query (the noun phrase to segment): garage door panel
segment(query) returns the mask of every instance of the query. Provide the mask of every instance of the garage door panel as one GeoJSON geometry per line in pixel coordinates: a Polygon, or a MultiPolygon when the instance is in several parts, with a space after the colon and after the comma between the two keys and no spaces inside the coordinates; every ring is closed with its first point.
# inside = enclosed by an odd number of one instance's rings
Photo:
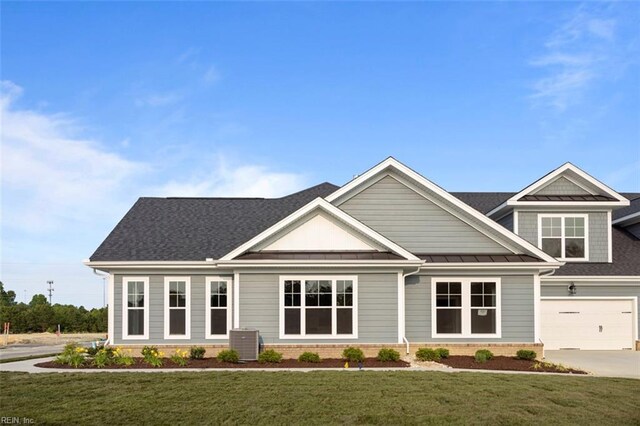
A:
{"type": "Polygon", "coordinates": [[[631,349],[633,344],[633,302],[629,300],[591,299],[572,299],[554,300],[541,300],[541,337],[546,349],[565,349],[604,350],[631,349]]]}

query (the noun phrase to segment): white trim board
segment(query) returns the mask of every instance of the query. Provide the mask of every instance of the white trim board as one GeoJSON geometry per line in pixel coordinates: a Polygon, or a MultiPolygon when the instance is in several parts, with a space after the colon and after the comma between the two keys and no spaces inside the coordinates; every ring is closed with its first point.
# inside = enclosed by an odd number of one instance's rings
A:
{"type": "Polygon", "coordinates": [[[122,331],[121,340],[149,340],[149,315],[150,305],[149,282],[149,277],[133,276],[128,276],[126,277],[122,277],[122,292],[121,296],[122,300],[122,331]],[[143,335],[128,335],[128,282],[143,282],[144,292],[143,308],[144,312],[143,316],[144,320],[143,335]]]}
{"type": "MultiPolygon", "coordinates": [[[[460,200],[445,190],[398,161],[391,156],[385,160],[351,181],[328,196],[326,200],[332,203],[338,201],[342,202],[363,190],[370,180],[376,179],[377,175],[389,170],[395,171],[402,177],[404,176],[431,191],[435,196],[439,197],[460,210],[504,238],[500,244],[504,245],[510,242],[523,251],[536,256],[548,262],[557,262],[554,258],[548,255],[534,245],[515,234],[460,200]]],[[[488,237],[495,240],[495,238],[484,230],[477,229],[488,237]]],[[[475,227],[473,221],[464,221],[471,226],[475,227]]],[[[434,199],[428,199],[435,203],[434,199]]]]}
{"type": "Polygon", "coordinates": [[[173,339],[180,340],[189,340],[191,337],[191,276],[164,276],[164,314],[163,318],[164,326],[164,339],[169,340],[173,339]],[[170,307],[169,298],[170,282],[185,282],[185,307],[170,307]],[[178,335],[170,334],[170,309],[185,309],[185,334],[178,335]]]}
{"type": "Polygon", "coordinates": [[[234,301],[232,286],[233,286],[233,281],[231,277],[227,276],[206,276],[205,281],[205,339],[228,339],[229,335],[229,331],[232,327],[232,309],[234,301]],[[226,334],[211,334],[211,318],[210,309],[217,309],[211,306],[211,282],[226,282],[226,294],[227,298],[226,305],[226,334]]]}
{"type": "Polygon", "coordinates": [[[320,210],[335,218],[359,232],[394,253],[408,260],[421,261],[416,256],[390,240],[355,219],[343,211],[321,198],[317,198],[248,241],[225,255],[219,261],[229,261],[251,249],[288,226],[301,219],[313,211],[320,210]]]}

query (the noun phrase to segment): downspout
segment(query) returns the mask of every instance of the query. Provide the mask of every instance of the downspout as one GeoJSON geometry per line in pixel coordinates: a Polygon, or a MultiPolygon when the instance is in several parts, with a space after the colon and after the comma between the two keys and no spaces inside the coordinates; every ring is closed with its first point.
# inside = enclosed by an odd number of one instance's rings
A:
{"type": "MultiPolygon", "coordinates": [[[[110,275],[102,271],[98,271],[96,268],[92,268],[93,272],[95,275],[100,277],[104,280],[108,278],[109,276],[110,275]]],[[[109,345],[110,336],[109,329],[108,330],[107,333],[107,338],[105,341],[104,345],[107,346],[109,345]]],[[[108,321],[108,329],[109,328],[109,317],[110,313],[109,312],[113,307],[109,306],[107,302],[108,321]]],[[[104,282],[103,280],[103,296],[104,294],[104,282]]]]}
{"type": "MultiPolygon", "coordinates": [[[[554,274],[556,270],[554,269],[550,269],[550,270],[542,272],[538,274],[538,282],[542,276],[549,276],[554,274]]],[[[544,343],[540,338],[539,340],[539,344],[540,342],[543,346],[542,353],[542,357],[544,360],[545,356],[545,350],[544,343]]],[[[537,322],[541,321],[539,320],[541,319],[536,317],[536,322],[537,322]]],[[[539,316],[540,312],[536,312],[536,315],[539,316]]],[[[538,304],[540,304],[542,300],[538,300],[538,304]]],[[[541,298],[541,294],[539,294],[539,299],[541,298]]],[[[542,287],[541,286],[541,282],[537,283],[542,287]]],[[[540,289],[540,293],[541,293],[541,288],[540,289]]]]}
{"type": "MultiPolygon", "coordinates": [[[[407,284],[406,283],[406,277],[413,275],[421,271],[422,263],[417,269],[416,271],[410,272],[402,275],[403,285],[407,284]]],[[[408,355],[410,352],[410,343],[404,334],[402,338],[406,345],[406,354],[408,355]]],[[[404,320],[406,325],[406,305],[405,307],[405,312],[403,320],[404,320]]],[[[406,334],[406,329],[405,332],[406,334]]]]}

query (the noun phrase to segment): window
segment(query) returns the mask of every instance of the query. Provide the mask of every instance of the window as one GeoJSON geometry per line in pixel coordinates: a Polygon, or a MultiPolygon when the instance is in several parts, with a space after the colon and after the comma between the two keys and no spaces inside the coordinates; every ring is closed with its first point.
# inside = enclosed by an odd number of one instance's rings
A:
{"type": "Polygon", "coordinates": [[[587,225],[587,215],[539,215],[539,247],[548,254],[562,260],[585,260],[588,258],[587,225]]]}
{"type": "Polygon", "coordinates": [[[280,282],[281,309],[280,316],[280,338],[294,337],[299,338],[317,338],[321,337],[344,338],[357,338],[357,277],[305,276],[303,277],[281,277],[280,282]]]}
{"type": "Polygon", "coordinates": [[[469,278],[456,279],[432,278],[432,337],[501,337],[500,284],[500,278],[485,278],[481,279],[469,278]]]}
{"type": "Polygon", "coordinates": [[[122,327],[122,339],[148,339],[148,334],[149,312],[148,307],[149,281],[148,277],[123,277],[122,293],[123,307],[122,312],[123,316],[122,327]]]}
{"type": "Polygon", "coordinates": [[[164,323],[165,339],[190,339],[190,277],[165,277],[165,315],[164,323]]]}
{"type": "Polygon", "coordinates": [[[231,279],[222,277],[206,277],[206,314],[205,318],[206,338],[228,338],[228,331],[231,325],[231,279]]]}

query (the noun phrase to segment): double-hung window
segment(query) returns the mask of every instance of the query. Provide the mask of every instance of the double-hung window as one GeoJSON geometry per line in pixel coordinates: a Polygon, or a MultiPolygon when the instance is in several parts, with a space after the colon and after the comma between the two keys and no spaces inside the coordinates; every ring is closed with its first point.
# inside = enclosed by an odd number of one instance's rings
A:
{"type": "Polygon", "coordinates": [[[588,257],[588,233],[587,229],[588,215],[549,214],[544,215],[539,215],[539,246],[544,252],[561,260],[586,260],[588,257]]]}
{"type": "Polygon", "coordinates": [[[452,279],[446,278],[432,278],[432,337],[436,338],[441,337],[447,338],[464,337],[501,337],[500,278],[483,278],[479,279],[473,278],[452,279]]]}
{"type": "Polygon", "coordinates": [[[207,277],[205,289],[206,293],[206,313],[205,318],[206,338],[210,339],[221,338],[228,338],[228,333],[231,323],[231,278],[219,277],[207,277]]]}
{"type": "Polygon", "coordinates": [[[280,338],[350,338],[357,337],[357,276],[282,276],[280,280],[280,338]]]}
{"type": "Polygon", "coordinates": [[[122,311],[122,338],[126,340],[141,339],[149,339],[149,299],[149,277],[123,277],[122,288],[122,298],[123,302],[122,311]]]}
{"type": "Polygon", "coordinates": [[[165,277],[165,299],[164,322],[164,329],[165,339],[190,339],[190,277],[165,277]]]}

